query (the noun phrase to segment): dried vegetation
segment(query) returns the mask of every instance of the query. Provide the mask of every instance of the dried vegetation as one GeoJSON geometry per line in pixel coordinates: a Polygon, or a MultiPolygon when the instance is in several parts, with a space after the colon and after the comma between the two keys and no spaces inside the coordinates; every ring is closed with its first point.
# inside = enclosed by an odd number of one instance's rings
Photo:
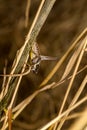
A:
{"type": "Polygon", "coordinates": [[[9,77],[4,76],[0,77],[0,85],[1,83],[0,92],[0,129],[3,130],[9,127],[9,130],[46,130],[87,130],[87,1],[85,0],[76,1],[72,0],[60,0],[62,1],[54,0],[42,0],[42,4],[39,9],[40,1],[41,0],[35,0],[33,1],[29,0],[25,1],[17,0],[11,1],[1,0],[0,3],[0,74],[11,74],[7,76],[9,77]],[[29,72],[31,68],[26,69],[26,63],[28,59],[28,55],[31,47],[34,43],[35,39],[38,43],[40,48],[41,54],[53,56],[57,56],[59,61],[54,61],[42,62],[38,74],[34,74],[33,72],[29,72]],[[41,14],[40,12],[40,8],[44,7],[44,1],[49,2],[49,8],[45,11],[44,8],[41,14]],[[53,5],[52,1],[56,2],[50,12],[51,5],[53,5]],[[38,7],[39,8],[36,19],[35,17],[38,7]],[[15,58],[14,66],[12,68],[12,65],[15,58]]]}

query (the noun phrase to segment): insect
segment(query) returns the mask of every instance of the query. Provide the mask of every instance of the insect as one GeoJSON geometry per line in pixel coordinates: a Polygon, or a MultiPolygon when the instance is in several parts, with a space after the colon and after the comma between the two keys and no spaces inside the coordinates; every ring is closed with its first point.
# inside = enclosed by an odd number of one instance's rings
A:
{"type": "Polygon", "coordinates": [[[33,72],[38,73],[38,72],[40,65],[41,61],[44,61],[49,60],[47,61],[52,60],[57,60],[57,57],[53,57],[49,56],[40,55],[40,52],[38,44],[35,42],[30,51],[29,56],[29,63],[31,67],[31,69],[33,72]]]}

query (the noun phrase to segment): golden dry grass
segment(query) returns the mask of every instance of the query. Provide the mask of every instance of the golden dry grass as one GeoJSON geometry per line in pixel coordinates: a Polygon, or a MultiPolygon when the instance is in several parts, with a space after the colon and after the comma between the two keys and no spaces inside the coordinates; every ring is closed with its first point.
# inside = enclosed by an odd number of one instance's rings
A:
{"type": "MultiPolygon", "coordinates": [[[[87,30],[87,26],[84,19],[87,19],[86,13],[85,0],[80,2],[66,1],[56,2],[55,6],[54,6],[52,11],[48,17],[48,14],[53,4],[49,3],[49,0],[45,0],[50,4],[48,4],[50,8],[47,9],[47,12],[44,12],[46,8],[41,12],[41,10],[44,6],[44,0],[40,6],[36,18],[34,13],[34,6],[38,9],[39,2],[36,1],[35,3],[29,0],[28,0],[27,7],[25,3],[24,17],[25,16],[24,20],[20,18],[20,22],[15,24],[16,30],[12,33],[15,40],[13,44],[16,42],[19,46],[23,45],[20,50],[16,49],[15,45],[12,45],[9,54],[8,63],[5,67],[3,73],[4,73],[3,84],[1,81],[2,90],[0,95],[0,99],[1,125],[1,130],[5,129],[9,126],[9,130],[11,130],[11,126],[15,130],[25,129],[26,130],[59,130],[85,130],[87,127],[87,109],[86,111],[87,103],[87,59],[87,30]],[[55,55],[59,57],[57,63],[41,63],[40,72],[36,75],[29,71],[32,68],[28,68],[28,72],[26,69],[26,63],[28,59],[29,49],[32,45],[36,39],[40,43],[41,53],[46,53],[46,51],[48,55],[55,55]],[[25,27],[27,27],[29,21],[29,26],[30,26],[35,16],[34,21],[30,29],[25,41],[22,37],[22,35],[25,37],[23,33],[25,27]],[[12,68],[10,67],[10,63],[16,51],[17,51],[16,57],[12,68]],[[73,38],[79,31],[79,35],[71,42],[73,38]],[[81,24],[79,20],[81,17],[79,16],[84,16],[81,24]],[[48,18],[45,25],[44,23],[47,16],[48,18]],[[10,75],[6,75],[10,69],[10,75]],[[44,25],[41,31],[40,30],[43,24],[44,25]],[[58,17],[56,16],[56,12],[58,13],[58,17]],[[1,113],[6,110],[6,113],[1,113]],[[10,99],[8,103],[8,96],[10,99]],[[79,22],[80,24],[76,27],[79,22]],[[20,29],[21,31],[22,34],[20,34],[20,29]],[[39,36],[37,38],[38,32],[39,36]],[[63,36],[64,32],[66,34],[63,36]],[[25,77],[22,79],[23,75],[25,77]],[[12,121],[12,117],[13,119],[13,124],[12,121]],[[61,15],[59,14],[61,11],[61,15]]],[[[6,33],[12,32],[8,23],[8,29],[3,31],[4,35],[6,33]]],[[[20,2],[14,5],[19,9],[20,2]]],[[[0,38],[2,43],[6,42],[2,38],[0,38]]],[[[5,3],[3,1],[1,4],[3,8],[5,3]]],[[[7,37],[8,43],[12,39],[7,37]]],[[[2,21],[2,26],[4,23],[2,21]]],[[[3,64],[0,69],[2,69],[3,64]]],[[[21,10],[23,11],[23,7],[21,10]]],[[[27,28],[25,32],[27,32],[27,28]]]]}

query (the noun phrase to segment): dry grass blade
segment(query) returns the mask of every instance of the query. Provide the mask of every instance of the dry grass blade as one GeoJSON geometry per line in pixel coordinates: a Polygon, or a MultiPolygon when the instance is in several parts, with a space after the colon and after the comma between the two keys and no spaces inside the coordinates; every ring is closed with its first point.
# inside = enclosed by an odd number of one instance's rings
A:
{"type": "MultiPolygon", "coordinates": [[[[78,58],[74,71],[71,79],[67,89],[66,93],[64,97],[64,99],[61,106],[59,113],[60,116],[60,114],[63,110],[68,96],[74,81],[75,77],[76,74],[81,61],[84,53],[84,49],[86,48],[87,42],[87,37],[85,37],[82,42],[81,45],[82,43],[82,47],[81,52],[78,58]]],[[[63,123],[60,123],[59,127],[58,125],[58,130],[60,130],[61,127],[63,123]]],[[[54,129],[55,130],[57,126],[57,124],[56,122],[54,129]]]]}
{"type": "Polygon", "coordinates": [[[87,96],[86,96],[79,101],[73,106],[69,108],[69,109],[65,111],[54,119],[52,120],[40,129],[38,130],[45,130],[51,126],[58,121],[64,116],[65,116],[67,112],[71,112],[73,110],[86,101],[87,101],[87,96]]]}
{"type": "MultiPolygon", "coordinates": [[[[28,97],[18,105],[11,111],[15,114],[14,115],[14,119],[18,118],[17,117],[24,109],[35,97],[39,92],[37,91],[35,92],[31,95],[28,97]],[[14,113],[14,112],[15,112],[16,113],[14,113]]],[[[2,130],[3,130],[3,128],[6,129],[8,127],[7,118],[3,118],[5,119],[5,123],[3,124],[2,130]]],[[[7,115],[7,113],[5,114],[7,115]]],[[[6,116],[6,117],[7,117],[8,116],[6,116]]],[[[2,120],[3,120],[3,119],[2,118],[2,120]]]]}
{"type": "MultiPolygon", "coordinates": [[[[87,81],[87,74],[84,79],[77,92],[72,100],[70,105],[69,105],[68,109],[76,103],[83,90],[86,85],[87,81]]],[[[60,124],[59,124],[57,129],[60,130],[64,123],[69,113],[67,113],[61,121],[60,124]]]]}
{"type": "Polygon", "coordinates": [[[30,9],[29,11],[30,8],[31,0],[27,0],[27,4],[25,14],[26,18],[25,16],[25,27],[27,27],[29,22],[29,13],[30,9]]]}
{"type": "Polygon", "coordinates": [[[45,85],[53,76],[62,64],[65,60],[69,54],[75,47],[77,44],[82,38],[83,37],[85,36],[87,32],[87,28],[86,27],[83,31],[77,38],[69,48],[62,58],[61,58],[52,70],[48,75],[43,81],[40,85],[41,87],[45,85]]]}
{"type": "Polygon", "coordinates": [[[86,130],[87,128],[87,109],[85,110],[84,110],[82,114],[75,122],[68,130],[86,130]]]}
{"type": "MultiPolygon", "coordinates": [[[[38,39],[42,37],[42,36],[37,38],[37,37],[53,6],[56,0],[41,0],[41,3],[38,10],[31,27],[28,33],[24,43],[22,47],[18,50],[11,69],[10,74],[6,74],[6,70],[5,70],[3,75],[0,75],[0,76],[4,76],[3,83],[2,87],[3,85],[2,91],[0,95],[0,130],[12,129],[12,113],[14,118],[15,119],[20,123],[20,129],[31,129],[48,130],[46,129],[53,130],[61,130],[62,127],[65,121],[72,118],[74,119],[81,116],[83,118],[81,111],[80,110],[80,114],[68,116],[74,109],[81,110],[79,106],[83,104],[82,109],[86,103],[83,102],[87,102],[87,94],[85,90],[86,90],[87,80],[87,74],[82,78],[82,74],[86,73],[85,71],[87,70],[87,65],[84,66],[85,59],[84,54],[87,50],[87,28],[85,29],[73,43],[69,48],[67,51],[52,70],[46,78],[41,84],[39,89],[37,91],[36,87],[38,87],[37,84],[39,84],[42,79],[44,75],[43,71],[37,75],[36,76],[36,80],[33,73],[29,74],[33,69],[33,65],[37,65],[36,63],[30,62],[32,59],[31,53],[33,52],[33,55],[38,58],[36,54],[33,50],[32,48],[34,44],[35,46],[36,39],[38,39]],[[22,84],[26,95],[22,95],[24,97],[28,94],[29,94],[26,99],[21,98],[21,102],[19,104],[20,98],[19,98],[21,91],[18,92],[18,90],[23,76],[24,76],[27,75],[27,79],[30,78],[28,84],[28,93],[26,93],[26,85],[25,77],[21,85],[22,88],[22,84]],[[64,69],[64,67],[65,67],[65,72],[64,70],[62,77],[58,76],[61,75],[61,69],[55,76],[52,80],[53,82],[44,86],[54,75],[60,67],[64,69]],[[47,107],[45,112],[47,114],[43,114],[43,105],[47,105],[48,106],[49,103],[49,107],[47,107]],[[27,72],[26,64],[27,66],[28,59],[29,59],[30,66],[29,64],[29,69],[27,72]],[[75,94],[70,90],[74,89],[74,85],[76,85],[75,87],[77,91],[75,94]],[[58,86],[60,85],[61,87],[60,89],[56,88],[59,91],[51,90],[58,86]],[[21,128],[21,116],[22,116],[24,120],[24,121],[21,128]],[[55,110],[59,110],[58,112],[59,114],[53,119],[54,116],[55,116],[56,112],[55,110]],[[66,66],[67,67],[61,65],[65,65],[68,58],[69,58],[68,62],[66,66]],[[63,95],[65,97],[64,98],[61,104],[61,102],[63,95]],[[52,119],[51,121],[46,124],[47,123],[46,122],[51,119],[52,119]],[[76,82],[80,83],[80,85],[76,84],[76,82]],[[76,81],[81,78],[81,81],[76,81]],[[57,103],[57,98],[60,98],[57,103]],[[23,112],[23,115],[19,115],[22,113],[20,112],[23,112]],[[54,80],[58,77],[57,81],[54,80]],[[65,86],[68,84],[67,89],[65,86]],[[42,121],[44,117],[45,119],[46,120],[42,121]],[[4,112],[6,109],[6,115],[4,112]],[[16,119],[18,116],[20,116],[18,119],[16,119]],[[31,86],[34,86],[35,83],[35,88],[31,86]],[[64,86],[64,90],[62,87],[62,86],[64,86]],[[63,90],[60,94],[61,90],[62,89],[63,90]],[[26,111],[23,111],[25,109],[26,107],[26,111]],[[84,70],[84,72],[82,73],[81,72],[84,70]],[[62,94],[65,93],[65,96],[62,94]],[[20,94],[18,96],[17,93],[20,94]],[[17,102],[15,102],[16,100],[17,98],[17,102]],[[83,82],[82,80],[84,78],[83,82]],[[27,120],[28,124],[26,122],[27,120]],[[43,125],[45,123],[44,127],[43,125]],[[79,68],[81,67],[82,69],[79,68]],[[65,83],[67,84],[62,84],[65,83]],[[66,94],[65,92],[66,89],[66,94]],[[38,101],[39,98],[39,103],[38,101]],[[59,105],[62,104],[61,106],[59,105]],[[79,105],[78,109],[77,108],[79,105]],[[66,108],[68,109],[63,109],[66,108]],[[26,116],[29,115],[31,116],[26,116]]],[[[74,34],[77,32],[73,30],[74,28],[74,24],[71,23],[78,20],[76,20],[72,17],[73,19],[68,22],[65,19],[63,24],[62,22],[58,28],[60,33],[61,31],[61,27],[65,32],[69,32],[69,28],[74,31],[71,33],[74,34]],[[64,26],[67,25],[66,27],[64,26]]],[[[24,18],[23,16],[19,18],[19,25],[17,22],[15,26],[12,27],[19,27],[14,32],[12,28],[13,33],[21,31],[22,36],[27,30],[27,28],[25,31],[24,24],[24,18]],[[22,34],[22,30],[24,31],[23,34],[22,34]]],[[[29,19],[28,19],[30,8],[30,2],[31,2],[35,2],[36,1],[27,0],[27,5],[25,13],[25,26],[27,27],[29,19]]],[[[56,43],[58,43],[55,37],[56,32],[55,30],[53,31],[48,34],[50,34],[54,39],[55,45],[57,45],[56,43]],[[55,34],[53,35],[52,36],[52,32],[55,34]]],[[[71,39],[73,35],[68,36],[69,40],[67,38],[67,34],[66,34],[63,42],[67,39],[67,43],[70,39],[71,39]]],[[[70,7],[66,9],[70,12],[69,13],[65,13],[60,16],[65,16],[71,12],[72,12],[70,7]]],[[[72,127],[71,125],[70,130],[75,129],[77,130],[76,123],[72,127]]],[[[59,55],[62,54],[61,51],[56,48],[55,53],[59,53],[59,55]]],[[[58,41],[62,42],[63,38],[59,36],[59,37],[58,41]]],[[[35,6],[35,10],[36,9],[39,3],[38,0],[35,6]]],[[[19,41],[21,40],[18,35],[17,40],[17,41],[21,43],[23,43],[19,41]]],[[[85,129],[84,125],[87,123],[87,119],[86,117],[84,122],[85,122],[83,126],[85,129]]],[[[15,124],[15,121],[13,127],[13,129],[18,128],[15,124]]],[[[64,2],[60,2],[56,1],[58,2],[58,6],[63,4],[62,3],[64,2]]],[[[53,19],[54,11],[52,15],[52,21],[50,22],[53,22],[54,18],[53,19]]],[[[47,47],[47,51],[51,51],[51,48],[49,49],[48,50],[49,44],[47,47]]],[[[34,15],[31,15],[36,13],[32,11],[30,15],[32,16],[34,15]]],[[[41,34],[45,34],[44,30],[42,30],[41,34]]],[[[66,8],[65,3],[64,3],[62,7],[66,8]]],[[[66,45],[67,44],[64,44],[63,49],[65,49],[66,45]]],[[[44,51],[44,47],[42,44],[42,51],[44,51]]],[[[2,8],[5,3],[2,2],[2,8]]],[[[49,31],[49,26],[46,30],[48,30],[47,34],[49,31]]],[[[63,17],[60,17],[62,21],[63,21],[63,17]]],[[[45,39],[50,41],[51,39],[52,38],[48,39],[45,39]]],[[[25,3],[22,8],[24,9],[25,3]]],[[[18,3],[18,9],[19,7],[19,1],[18,3]]],[[[61,12],[61,8],[57,8],[60,10],[61,12]]],[[[4,20],[6,24],[6,22],[8,20],[4,20]]],[[[16,41],[13,35],[14,41],[16,41]]],[[[8,7],[7,5],[7,10],[9,10],[8,7]]],[[[77,22],[76,21],[75,26],[76,26],[77,22]]],[[[21,38],[21,35],[18,33],[16,34],[19,34],[21,38]]],[[[11,52],[10,54],[9,58],[11,56],[11,52]]],[[[33,4],[33,3],[31,5],[32,8],[33,4]]],[[[56,5],[53,7],[56,8],[56,5]]],[[[42,70],[44,65],[43,63],[42,70]]],[[[32,21],[32,17],[31,17],[31,21],[32,21]]],[[[42,59],[42,55],[40,58],[42,59]]],[[[84,1],[83,3],[85,3],[85,0],[84,1]]],[[[55,27],[54,23],[53,26],[55,27]]],[[[68,126],[65,127],[69,128],[68,126]]],[[[79,123],[79,121],[76,122],[79,123]]],[[[9,72],[9,67],[8,70],[9,72]]]]}
{"type": "MultiPolygon", "coordinates": [[[[12,111],[14,114],[14,119],[16,119],[16,118],[23,110],[26,106],[30,104],[30,102],[34,99],[36,95],[43,91],[47,90],[51,88],[54,88],[55,85],[58,86],[58,84],[56,85],[55,83],[51,83],[53,84],[48,85],[41,89],[36,91],[37,92],[35,92],[30,96],[23,101],[12,110],[12,111]]],[[[7,127],[9,125],[6,125],[6,129],[7,127]]],[[[10,105],[9,108],[11,107],[10,105]]],[[[3,120],[3,119],[2,118],[2,120],[3,120]]]]}
{"type": "MultiPolygon", "coordinates": [[[[12,119],[9,118],[11,118],[10,115],[11,113],[10,112],[12,112],[12,108],[13,104],[15,100],[15,99],[19,86],[22,76],[23,75],[20,75],[17,85],[14,91],[14,93],[12,97],[11,101],[8,107],[8,110],[6,112],[6,117],[4,121],[3,125],[1,129],[4,130],[2,129],[6,129],[7,126],[9,126],[9,130],[11,130],[11,123],[12,119]],[[9,113],[10,113],[10,114],[9,115],[9,113]],[[11,111],[10,111],[10,110],[11,110],[11,111]]],[[[22,70],[23,73],[24,71],[24,70],[26,66],[27,65],[25,65],[22,70]]]]}
{"type": "MultiPolygon", "coordinates": [[[[46,19],[54,4],[56,0],[42,0],[42,1],[39,8],[33,23],[29,32],[26,39],[24,44],[19,51],[18,51],[15,59],[14,62],[11,72],[11,74],[18,74],[21,70],[22,69],[24,64],[25,64],[25,61],[27,61],[29,56],[29,52],[36,39],[37,35],[39,34],[40,30],[44,23],[46,19]]],[[[4,109],[7,105],[9,98],[11,98],[12,93],[15,87],[17,86],[19,78],[17,77],[18,78],[13,77],[9,77],[8,80],[7,84],[6,85],[6,91],[5,95],[6,94],[3,99],[0,103],[0,114],[3,110],[3,107],[4,109]]]]}
{"type": "MultiPolygon", "coordinates": [[[[51,83],[53,84],[48,85],[43,88],[38,90],[26,99],[13,109],[13,112],[17,112],[16,111],[21,109],[22,111],[28,104],[29,106],[29,104],[33,99],[35,96],[41,92],[45,91],[51,88],[55,88],[53,87],[57,84],[56,83],[51,83]],[[25,104],[27,105],[24,105],[25,104]]],[[[58,86],[59,85],[57,85],[57,86],[58,86]]],[[[17,116],[16,115],[16,117],[17,117],[17,116]]]]}
{"type": "MultiPolygon", "coordinates": [[[[1,100],[4,96],[5,86],[6,81],[6,77],[4,77],[3,80],[2,86],[2,90],[0,94],[0,102],[1,100]]],[[[7,61],[3,70],[5,76],[6,72],[7,61]]]]}
{"type": "MultiPolygon", "coordinates": [[[[81,113],[75,113],[69,116],[67,116],[66,120],[71,120],[82,116],[83,114],[83,112],[79,112],[81,113]]],[[[58,129],[53,127],[55,126],[54,125],[50,126],[51,127],[47,130],[52,130],[56,129],[56,130],[58,129]]],[[[61,121],[60,119],[59,123],[61,121]]]]}
{"type": "Polygon", "coordinates": [[[9,109],[8,112],[8,122],[9,130],[12,130],[12,109],[9,109]]]}
{"type": "Polygon", "coordinates": [[[75,64],[76,61],[82,49],[84,43],[83,42],[79,42],[78,47],[79,45],[79,47],[75,49],[75,51],[69,61],[63,75],[61,79],[62,80],[66,78],[72,69],[75,64]]]}
{"type": "MultiPolygon", "coordinates": [[[[70,76],[65,79],[61,81],[59,81],[52,86],[52,88],[58,87],[60,85],[68,80],[70,80],[71,79],[73,75],[70,76]]],[[[87,64],[86,66],[83,67],[85,68],[83,68],[76,73],[76,76],[81,73],[81,72],[85,70],[86,72],[87,68],[87,64]]]]}
{"type": "MultiPolygon", "coordinates": [[[[19,74],[5,74],[7,73],[3,74],[0,74],[0,77],[5,77],[3,78],[10,77],[17,77],[24,76],[30,73],[31,69],[31,67],[29,65],[28,68],[29,66],[28,70],[25,70],[27,71],[19,74]]],[[[25,63],[25,65],[26,65],[26,64],[25,63]]]]}
{"type": "Polygon", "coordinates": [[[62,105],[60,109],[59,114],[61,113],[63,109],[67,98],[71,88],[74,80],[75,78],[75,76],[77,72],[79,66],[83,56],[85,47],[86,47],[87,42],[87,38],[86,36],[82,42],[84,43],[82,50],[78,59],[74,70],[73,75],[70,82],[66,93],[64,99],[62,103],[62,105]]]}
{"type": "Polygon", "coordinates": [[[80,117],[80,115],[81,117],[83,113],[81,112],[77,113],[75,113],[70,115],[65,119],[68,120],[69,120],[80,117]]]}
{"type": "Polygon", "coordinates": [[[28,105],[29,105],[29,104],[35,97],[36,95],[37,97],[37,93],[38,94],[50,88],[52,88],[50,87],[54,85],[54,83],[53,83],[47,86],[43,89],[43,88],[34,92],[33,94],[28,97],[18,105],[13,109],[13,112],[17,112],[14,114],[14,118],[16,118],[21,112],[21,110],[22,112],[24,108],[28,105]]]}

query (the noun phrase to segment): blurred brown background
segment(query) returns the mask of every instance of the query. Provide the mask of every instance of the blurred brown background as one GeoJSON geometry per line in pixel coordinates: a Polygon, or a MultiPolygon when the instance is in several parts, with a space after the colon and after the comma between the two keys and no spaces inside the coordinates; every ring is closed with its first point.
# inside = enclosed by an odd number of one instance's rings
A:
{"type": "MultiPolygon", "coordinates": [[[[56,56],[57,56],[59,60],[62,56],[67,50],[71,44],[72,40],[81,33],[83,29],[87,28],[87,0],[57,0],[44,25],[38,37],[37,36],[37,41],[39,45],[41,53],[45,55],[56,56]]],[[[29,21],[27,29],[25,26],[25,14],[27,2],[27,0],[0,0],[0,73],[3,73],[3,69],[5,62],[6,58],[8,62],[7,68],[7,72],[11,71],[10,70],[11,65],[13,61],[17,51],[24,43],[27,34],[34,18],[40,3],[40,0],[31,0],[31,3],[29,13],[29,21]]],[[[29,125],[29,130],[37,130],[35,129],[41,126],[56,115],[59,108],[63,99],[64,94],[66,89],[67,83],[66,86],[62,85],[59,87],[52,90],[47,91],[38,95],[28,107],[22,113],[14,123],[14,130],[27,130],[20,126],[20,122],[28,123],[29,125]]],[[[56,63],[55,61],[51,62],[47,62],[42,62],[41,65],[39,72],[37,75],[33,74],[32,72],[28,75],[24,77],[21,83],[19,92],[18,93],[18,102],[22,101],[23,99],[29,95],[34,92],[34,90],[38,87],[41,82],[52,69],[56,63]]],[[[57,71],[59,72],[53,77],[52,81],[58,81],[58,80],[63,72],[61,67],[61,71],[57,71]]],[[[75,86],[77,86],[78,87],[84,77],[85,73],[79,77],[76,81],[75,86]]],[[[72,97],[76,90],[75,88],[74,88],[71,95],[67,102],[68,105],[70,101],[71,101],[72,97]]],[[[82,67],[83,66],[87,63],[86,58],[84,58],[82,63],[82,67]]],[[[2,78],[0,78],[0,84],[2,84],[2,78]]],[[[66,122],[66,130],[68,126],[66,122]]]]}

